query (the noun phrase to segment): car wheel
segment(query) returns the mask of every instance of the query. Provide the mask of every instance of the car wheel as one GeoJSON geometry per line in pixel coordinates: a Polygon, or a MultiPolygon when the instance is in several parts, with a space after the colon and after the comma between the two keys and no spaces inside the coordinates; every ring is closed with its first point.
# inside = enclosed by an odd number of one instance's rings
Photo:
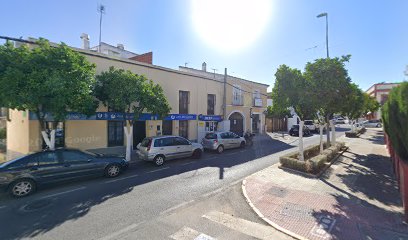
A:
{"type": "Polygon", "coordinates": [[[240,145],[240,148],[245,148],[245,142],[243,140],[240,145]]]}
{"type": "Polygon", "coordinates": [[[224,150],[224,147],[221,145],[217,147],[217,153],[221,154],[224,150]]]}
{"type": "Polygon", "coordinates": [[[30,179],[20,179],[11,184],[9,190],[10,190],[10,194],[15,197],[24,197],[29,195],[36,191],[36,185],[34,181],[30,179]]]}
{"type": "Polygon", "coordinates": [[[197,159],[201,158],[202,154],[202,151],[200,149],[196,149],[193,153],[193,158],[197,159]]]}
{"type": "Polygon", "coordinates": [[[117,177],[121,172],[121,167],[119,165],[115,164],[110,164],[112,165],[108,165],[105,170],[105,175],[110,178],[117,177]]]}
{"type": "Polygon", "coordinates": [[[164,164],[165,158],[163,155],[159,155],[154,158],[154,162],[156,166],[160,166],[164,164]]]}

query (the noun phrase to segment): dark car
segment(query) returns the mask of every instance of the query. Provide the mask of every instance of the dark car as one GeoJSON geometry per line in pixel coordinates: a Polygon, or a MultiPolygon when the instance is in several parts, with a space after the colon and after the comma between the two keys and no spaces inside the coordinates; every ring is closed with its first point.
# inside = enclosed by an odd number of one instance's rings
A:
{"type": "Polygon", "coordinates": [[[128,162],[123,158],[119,157],[99,155],[74,149],[57,149],[53,151],[49,150],[32,154],[4,163],[0,165],[0,188],[8,191],[12,196],[19,197],[24,197],[34,192],[38,186],[44,184],[70,180],[82,177],[96,175],[110,177],[115,177],[128,167],[128,162]]]}
{"type": "MultiPolygon", "coordinates": [[[[299,125],[293,125],[289,131],[289,135],[294,136],[299,136],[299,125]]],[[[309,136],[311,135],[311,131],[305,126],[303,128],[303,136],[309,136]]]]}

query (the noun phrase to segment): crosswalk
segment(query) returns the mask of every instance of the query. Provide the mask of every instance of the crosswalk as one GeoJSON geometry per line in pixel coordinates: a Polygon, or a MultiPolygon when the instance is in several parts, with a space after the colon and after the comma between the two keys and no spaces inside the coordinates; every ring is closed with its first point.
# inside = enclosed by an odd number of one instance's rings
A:
{"type": "MultiPolygon", "coordinates": [[[[239,218],[223,212],[216,211],[212,211],[203,215],[202,218],[208,221],[221,225],[226,228],[243,234],[249,237],[245,239],[259,239],[263,240],[278,239],[286,240],[293,239],[288,236],[284,235],[283,233],[277,232],[277,230],[269,226],[239,218]]],[[[204,233],[196,229],[191,228],[187,226],[184,226],[176,232],[169,236],[170,239],[177,240],[216,240],[229,239],[224,236],[219,237],[208,232],[204,233]]]]}

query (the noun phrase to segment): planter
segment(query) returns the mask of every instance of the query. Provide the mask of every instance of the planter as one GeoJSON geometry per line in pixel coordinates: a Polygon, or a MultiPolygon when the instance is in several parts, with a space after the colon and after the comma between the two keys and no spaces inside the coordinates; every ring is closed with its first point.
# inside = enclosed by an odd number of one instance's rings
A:
{"type": "Polygon", "coordinates": [[[319,154],[319,150],[320,146],[319,145],[315,145],[304,150],[305,161],[301,161],[297,158],[298,152],[294,152],[290,154],[280,157],[280,161],[281,167],[291,169],[297,171],[303,172],[304,173],[317,175],[321,173],[338,155],[339,151],[344,150],[344,143],[340,142],[334,146],[328,147],[330,148],[325,148],[322,154],[319,154]]]}

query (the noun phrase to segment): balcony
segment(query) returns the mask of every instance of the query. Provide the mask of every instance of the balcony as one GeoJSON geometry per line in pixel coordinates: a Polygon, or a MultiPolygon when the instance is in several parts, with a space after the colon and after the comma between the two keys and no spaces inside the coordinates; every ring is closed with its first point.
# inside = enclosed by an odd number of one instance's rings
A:
{"type": "Polygon", "coordinates": [[[243,106],[244,104],[244,96],[242,95],[234,95],[232,101],[232,105],[239,106],[243,106]]]}
{"type": "Polygon", "coordinates": [[[253,98],[253,106],[256,107],[262,107],[263,106],[263,102],[262,98],[253,98]]]}

